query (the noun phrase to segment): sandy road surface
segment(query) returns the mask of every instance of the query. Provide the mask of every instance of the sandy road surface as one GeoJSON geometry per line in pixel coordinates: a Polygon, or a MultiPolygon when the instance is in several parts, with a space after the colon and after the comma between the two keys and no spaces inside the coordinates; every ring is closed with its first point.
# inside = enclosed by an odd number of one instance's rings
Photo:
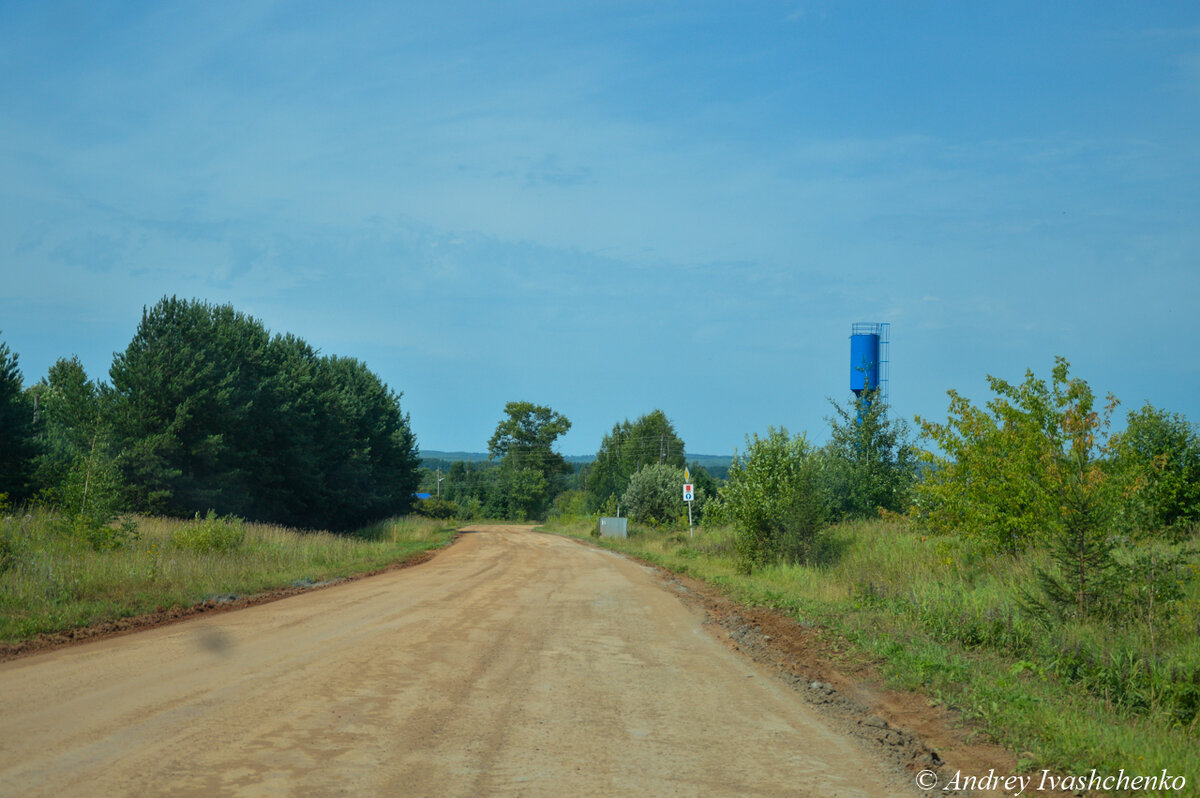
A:
{"type": "Polygon", "coordinates": [[[468,535],[427,564],[254,607],[0,664],[0,793],[10,795],[393,795],[472,796],[694,795],[881,796],[904,794],[903,782],[831,731],[788,689],[715,641],[701,626],[701,618],[660,585],[648,568],[616,555],[519,528],[492,528],[468,535]]]}

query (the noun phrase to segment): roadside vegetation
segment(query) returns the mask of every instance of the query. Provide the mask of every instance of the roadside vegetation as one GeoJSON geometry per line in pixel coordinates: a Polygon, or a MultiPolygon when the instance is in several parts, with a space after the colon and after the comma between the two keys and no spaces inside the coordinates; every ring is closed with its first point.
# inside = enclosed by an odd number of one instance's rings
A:
{"type": "MultiPolygon", "coordinates": [[[[750,437],[705,508],[702,526],[691,532],[678,519],[643,521],[631,513],[631,537],[597,542],[714,584],[739,601],[776,608],[814,627],[850,660],[872,662],[889,682],[960,710],[1032,769],[1158,774],[1162,769],[1194,780],[1200,772],[1200,434],[1185,418],[1147,405],[1128,414],[1122,432],[1108,434],[1117,403],[1111,396],[1099,407],[1090,387],[1058,359],[1047,382],[1028,372],[1020,384],[989,377],[993,398],[981,408],[952,391],[946,422],[917,419],[925,449],[918,448],[903,423],[888,419],[881,398],[870,390],[848,406],[835,406],[829,444],[820,448],[780,428],[750,437]]],[[[545,529],[589,538],[596,534],[595,516],[561,513],[545,529]]]]}
{"type": "Polygon", "coordinates": [[[323,354],[295,335],[271,334],[261,322],[226,306],[169,297],[144,310],[133,339],[114,358],[106,381],[89,377],[77,357],[60,358],[40,380],[25,388],[16,356],[0,341],[0,488],[14,506],[29,504],[56,507],[78,522],[101,528],[120,512],[188,518],[212,510],[259,522],[342,531],[410,511],[419,477],[417,445],[396,394],[359,360],[323,354]]]}
{"type": "Polygon", "coordinates": [[[45,633],[57,632],[165,609],[184,608],[210,600],[227,600],[280,588],[310,586],[379,569],[448,543],[453,537],[454,525],[416,517],[382,520],[352,534],[301,531],[210,514],[190,520],[155,518],[124,518],[100,539],[59,512],[42,507],[15,514],[0,512],[0,642],[15,642],[45,633]]]}
{"type": "Polygon", "coordinates": [[[168,297],[145,309],[132,341],[115,356],[106,381],[89,378],[77,357],[61,358],[35,383],[25,387],[16,354],[0,341],[0,640],[12,641],[155,611],[293,586],[304,586],[378,569],[451,540],[453,525],[430,519],[397,520],[411,511],[418,482],[418,450],[397,394],[354,358],[325,356],[294,335],[271,335],[262,323],[227,306],[168,297]]]}
{"type": "Polygon", "coordinates": [[[615,424],[590,463],[573,465],[553,448],[572,422],[546,405],[508,402],[487,447],[489,460],[424,470],[398,396],[355,359],[324,357],[296,337],[275,335],[231,308],[169,298],[146,310],[132,343],[114,359],[109,384],[88,378],[77,359],[62,359],[36,384],[24,388],[16,356],[0,341],[0,638],[8,640],[221,596],[317,582],[376,568],[449,540],[454,523],[470,520],[548,520],[548,529],[590,537],[602,515],[630,518],[631,538],[600,541],[724,588],[737,600],[776,607],[819,629],[847,657],[871,660],[891,682],[961,710],[1033,768],[1200,774],[1200,432],[1187,418],[1149,405],[1128,412],[1120,432],[1110,430],[1119,405],[1111,395],[1102,400],[1058,358],[1047,381],[1029,371],[1019,384],[989,376],[990,398],[982,407],[951,390],[946,420],[916,418],[916,438],[874,389],[832,408],[827,444],[778,427],[751,436],[726,469],[711,473],[687,458],[685,444],[661,409],[615,424]],[[681,500],[685,472],[696,488],[691,508],[681,500]],[[336,530],[337,534],[287,531],[279,524],[336,530]],[[387,521],[412,509],[423,521],[387,521]],[[414,502],[419,486],[435,496],[414,502]]]}
{"type": "Polygon", "coordinates": [[[1193,778],[1200,770],[1196,715],[1197,673],[1200,657],[1200,533],[1193,532],[1173,543],[1128,543],[1115,556],[1122,562],[1185,560],[1186,564],[1172,575],[1174,598],[1156,608],[1136,569],[1128,571],[1124,589],[1131,597],[1128,622],[1099,621],[1050,626],[1021,609],[1022,596],[1038,571],[1053,566],[1047,553],[1028,552],[1018,557],[999,556],[979,542],[923,533],[907,520],[852,520],[825,529],[807,558],[796,561],[781,559],[747,573],[741,564],[735,526],[700,527],[691,535],[679,528],[632,524],[629,539],[594,538],[595,524],[588,518],[549,521],[544,530],[583,538],[710,583],[739,602],[774,608],[815,629],[845,657],[848,671],[863,663],[875,666],[889,686],[921,692],[934,702],[955,708],[1016,755],[1023,769],[1038,770],[1158,773],[1162,769],[1193,778]]]}

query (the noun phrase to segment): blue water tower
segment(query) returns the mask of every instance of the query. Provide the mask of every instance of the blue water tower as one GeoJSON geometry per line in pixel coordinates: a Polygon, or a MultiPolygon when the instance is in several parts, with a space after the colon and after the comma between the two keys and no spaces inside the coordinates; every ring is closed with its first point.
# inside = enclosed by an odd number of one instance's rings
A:
{"type": "Polygon", "coordinates": [[[886,404],[887,399],[888,375],[889,323],[867,323],[859,322],[852,325],[851,341],[850,386],[856,397],[861,397],[864,390],[878,389],[886,404]]]}

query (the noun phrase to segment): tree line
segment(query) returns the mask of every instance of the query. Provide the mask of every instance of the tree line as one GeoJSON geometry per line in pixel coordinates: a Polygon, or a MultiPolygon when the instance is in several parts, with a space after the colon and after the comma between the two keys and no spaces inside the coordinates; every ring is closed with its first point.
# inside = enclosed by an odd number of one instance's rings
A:
{"type": "MultiPolygon", "coordinates": [[[[725,480],[714,479],[694,462],[689,470],[697,495],[693,507],[707,525],[736,525],[739,557],[747,571],[779,559],[798,560],[813,556],[830,524],[854,518],[907,517],[929,531],[977,539],[998,552],[1017,554],[1034,547],[1051,551],[1055,566],[1040,575],[1040,588],[1028,597],[1042,612],[1093,613],[1111,590],[1114,539],[1156,536],[1178,538],[1200,522],[1200,434],[1183,416],[1146,405],[1129,413],[1120,434],[1108,434],[1116,399],[1099,408],[1087,382],[1069,374],[1069,363],[1058,357],[1048,383],[1029,371],[1020,385],[989,376],[993,399],[979,408],[953,390],[945,423],[917,417],[917,439],[903,420],[891,419],[880,392],[869,389],[847,403],[832,402],[828,442],[820,447],[781,428],[747,438],[747,449],[734,457],[725,480]]],[[[525,402],[510,403],[489,448],[492,463],[455,462],[448,471],[440,511],[462,517],[542,518],[548,515],[622,514],[646,524],[683,524],[688,511],[680,494],[686,460],[685,443],[661,409],[616,424],[601,442],[594,460],[574,472],[550,446],[571,424],[551,409],[525,402]]]]}
{"type": "Polygon", "coordinates": [[[261,322],[228,306],[168,297],[145,310],[130,345],[114,356],[107,382],[89,378],[77,357],[59,359],[39,382],[23,390],[17,356],[0,342],[0,490],[10,503],[46,501],[86,524],[105,524],[119,511],[187,516],[208,511],[304,528],[352,529],[379,518],[408,511],[420,475],[417,445],[397,395],[360,360],[321,354],[298,336],[271,334],[261,322]]]}
{"type": "MultiPolygon", "coordinates": [[[[570,421],[550,408],[528,402],[510,402],[489,445],[489,462],[454,461],[444,474],[439,497],[418,507],[421,512],[464,518],[541,519],[549,515],[623,515],[644,524],[671,525],[686,522],[689,512],[680,492],[686,476],[694,486],[693,517],[717,524],[731,522],[739,500],[731,499],[745,477],[746,462],[735,458],[723,479],[715,477],[695,460],[688,462],[685,443],[667,415],[660,409],[616,423],[603,438],[593,460],[574,470],[552,448],[555,439],[570,428],[570,421]]],[[[919,464],[905,425],[889,422],[881,399],[859,407],[834,404],[835,417],[830,419],[831,439],[825,447],[814,448],[805,441],[798,444],[812,477],[811,490],[819,497],[820,523],[877,515],[879,511],[902,512],[906,510],[919,464]]],[[[767,444],[783,433],[772,430],[766,440],[752,444],[751,451],[766,451],[767,444]]],[[[424,484],[432,491],[435,483],[432,473],[426,472],[424,484]]],[[[760,479],[765,487],[783,475],[773,474],[760,479]]]]}

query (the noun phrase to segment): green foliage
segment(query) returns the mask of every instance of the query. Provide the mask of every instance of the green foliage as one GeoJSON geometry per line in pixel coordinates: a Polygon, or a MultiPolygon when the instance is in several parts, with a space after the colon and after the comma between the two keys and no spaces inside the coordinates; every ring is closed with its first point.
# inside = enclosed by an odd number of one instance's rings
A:
{"type": "Polygon", "coordinates": [[[417,502],[414,506],[415,511],[420,515],[430,518],[439,519],[448,519],[454,517],[458,507],[452,502],[432,496],[430,498],[417,502]]]}
{"type": "Polygon", "coordinates": [[[219,517],[211,508],[203,519],[198,513],[192,522],[177,529],[171,536],[171,542],[177,548],[199,553],[220,552],[224,553],[237,551],[245,545],[246,535],[243,521],[239,518],[232,516],[219,517]]]}
{"type": "MultiPolygon", "coordinates": [[[[1033,550],[1015,557],[999,556],[985,539],[929,535],[903,521],[844,522],[821,535],[830,555],[795,564],[775,564],[744,574],[725,528],[701,528],[694,538],[651,528],[627,539],[600,539],[599,546],[625,551],[672,570],[708,581],[737,601],[779,609],[804,624],[818,644],[831,645],[857,661],[872,660],[893,686],[920,691],[931,700],[960,710],[1006,747],[1033,752],[1038,766],[1070,772],[1095,767],[1117,769],[1134,760],[1148,771],[1194,772],[1198,764],[1200,720],[1200,545],[1194,532],[1188,544],[1170,544],[1161,540],[1124,542],[1113,555],[1119,566],[1109,576],[1112,591],[1128,591],[1121,625],[1106,617],[1067,621],[1048,630],[1020,606],[1021,589],[1050,562],[1047,554],[1033,550]]],[[[567,534],[588,535],[586,526],[567,534]]]]}
{"type": "Polygon", "coordinates": [[[566,488],[566,476],[572,473],[572,468],[552,447],[557,438],[569,430],[572,424],[567,418],[547,407],[525,402],[509,402],[505,408],[505,417],[499,423],[488,444],[489,460],[501,460],[495,487],[487,505],[498,511],[497,516],[515,520],[544,517],[552,498],[566,488]]]}
{"type": "Polygon", "coordinates": [[[19,556],[18,551],[18,544],[10,534],[6,527],[4,530],[0,531],[0,573],[7,571],[15,565],[19,556]]]}
{"type": "Polygon", "coordinates": [[[347,530],[407,509],[418,480],[416,445],[398,397],[362,363],[349,357],[319,356],[311,346],[294,336],[271,336],[261,323],[231,308],[171,297],[146,310],[130,346],[116,356],[111,370],[113,431],[133,510],[186,516],[208,508],[261,520],[347,530]]]}
{"type": "Polygon", "coordinates": [[[139,527],[136,521],[131,518],[123,519],[119,522],[102,523],[91,517],[79,515],[72,517],[65,517],[64,522],[69,533],[88,544],[93,551],[106,552],[123,549],[131,546],[140,540],[139,527]]]}
{"type": "Polygon", "coordinates": [[[488,444],[489,460],[501,459],[510,462],[517,467],[530,467],[561,470],[566,461],[552,450],[553,443],[571,428],[571,423],[567,418],[547,407],[523,401],[507,403],[504,410],[506,417],[500,421],[488,444]]]}
{"type": "MultiPolygon", "coordinates": [[[[697,492],[702,492],[707,500],[717,495],[721,484],[706,468],[694,459],[687,467],[688,475],[697,492]]],[[[698,505],[692,509],[697,512],[703,509],[698,505]]],[[[727,476],[727,468],[723,469],[727,476]]]]}
{"type": "MultiPolygon", "coordinates": [[[[493,497],[497,497],[499,493],[497,489],[499,474],[499,467],[489,462],[470,462],[458,460],[453,462],[447,472],[443,485],[443,494],[450,501],[454,502],[457,507],[456,517],[464,519],[480,518],[486,515],[486,508],[493,497]]],[[[503,511],[493,513],[497,517],[503,517],[503,511]]]]}
{"type": "Polygon", "coordinates": [[[610,494],[601,505],[598,512],[600,516],[607,517],[618,517],[620,510],[620,499],[614,494],[610,494]]]}
{"type": "MultiPolygon", "coordinates": [[[[0,641],[12,641],[174,607],[189,607],[221,594],[249,595],[300,584],[312,584],[377,570],[422,551],[445,545],[454,537],[452,524],[413,516],[384,520],[349,534],[303,531],[253,523],[239,524],[246,538],[240,548],[215,556],[209,550],[175,546],[174,537],[192,538],[198,522],[161,518],[139,518],[136,544],[97,548],[82,544],[57,511],[37,504],[17,518],[0,515],[0,538],[17,541],[16,557],[7,570],[0,569],[0,641]]],[[[119,523],[111,528],[120,534],[119,523]]]]}
{"type": "Polygon", "coordinates": [[[1112,397],[1103,415],[1093,409],[1093,393],[1086,382],[1078,378],[1067,379],[1066,361],[1060,361],[1054,375],[1055,417],[1052,431],[1056,446],[1043,457],[1038,481],[1047,498],[1048,516],[1043,523],[1049,535],[1049,552],[1055,568],[1037,570],[1035,574],[1042,600],[1026,598],[1031,606],[1046,613],[1079,619],[1100,613],[1103,609],[1106,577],[1115,565],[1112,557],[1113,543],[1107,531],[1113,505],[1100,458],[1103,438],[1116,402],[1112,397]]]}
{"type": "Polygon", "coordinates": [[[1115,565],[1107,585],[1105,600],[1114,618],[1121,621],[1120,626],[1142,625],[1150,635],[1151,649],[1156,649],[1158,640],[1169,631],[1170,626],[1183,615],[1190,585],[1200,577],[1200,548],[1193,545],[1175,545],[1159,542],[1151,542],[1137,547],[1115,549],[1113,556],[1115,565]]]}
{"type": "Polygon", "coordinates": [[[23,390],[22,375],[18,365],[18,356],[10,351],[7,345],[0,341],[0,492],[8,494],[14,502],[21,502],[30,497],[32,493],[33,463],[36,452],[33,405],[31,399],[23,390]]]}
{"type": "MultiPolygon", "coordinates": [[[[17,542],[9,531],[9,526],[6,522],[0,530],[0,573],[5,572],[15,564],[18,556],[18,546],[17,542]]],[[[0,514],[8,510],[7,493],[0,492],[0,514]]]]}
{"type": "Polygon", "coordinates": [[[710,497],[705,503],[701,517],[703,525],[707,527],[719,527],[728,525],[733,522],[728,503],[724,499],[720,491],[710,497]]]}
{"type": "MultiPolygon", "coordinates": [[[[682,487],[684,483],[683,469],[675,466],[654,464],[645,466],[634,474],[621,500],[627,515],[632,520],[647,524],[686,525],[687,515],[687,506],[682,497],[682,487]]],[[[704,504],[704,495],[696,494],[694,512],[698,515],[704,504]]]]}
{"type": "Polygon", "coordinates": [[[1112,473],[1126,502],[1120,517],[1121,525],[1130,531],[1153,532],[1200,522],[1200,437],[1195,426],[1180,415],[1157,409],[1147,403],[1143,408],[1128,413],[1126,430],[1114,436],[1110,447],[1112,473]]]}
{"type": "Polygon", "coordinates": [[[1049,541],[1060,525],[1063,501],[1074,502],[1073,514],[1095,511],[1103,478],[1095,461],[1101,449],[1099,420],[1091,413],[1092,395],[1085,381],[1069,377],[1069,363],[1057,357],[1050,386],[1027,370],[1024,382],[1017,386],[989,375],[988,382],[995,396],[983,411],[952,390],[948,421],[944,425],[917,418],[923,433],[944,453],[925,452],[921,457],[931,465],[925,477],[916,487],[914,514],[930,531],[961,534],[984,540],[995,549],[1015,554],[1036,541],[1049,541]]]}
{"type": "Polygon", "coordinates": [[[501,511],[496,515],[512,520],[523,521],[541,516],[550,499],[550,491],[548,477],[539,468],[501,464],[496,492],[488,505],[501,511]]]}
{"type": "Polygon", "coordinates": [[[604,437],[594,462],[589,465],[583,475],[586,489],[592,498],[593,506],[599,507],[610,495],[621,496],[626,490],[634,474],[648,465],[668,465],[682,469],[685,463],[684,443],[663,411],[656,409],[631,423],[628,419],[614,426],[612,432],[604,437]]]}
{"type": "Polygon", "coordinates": [[[482,518],[484,505],[480,499],[472,496],[454,503],[456,507],[455,517],[466,520],[482,518]]]}
{"type": "Polygon", "coordinates": [[[75,456],[60,484],[49,492],[57,505],[71,518],[78,519],[94,527],[103,527],[116,517],[121,505],[122,482],[115,460],[109,453],[103,442],[94,437],[91,446],[75,456]]]}
{"type": "Polygon", "coordinates": [[[748,452],[733,459],[727,483],[720,493],[738,530],[736,544],[740,566],[746,573],[780,558],[790,561],[801,560],[808,556],[829,515],[822,490],[819,458],[802,433],[792,438],[784,428],[769,428],[767,437],[748,439],[748,452]]]}
{"type": "Polygon", "coordinates": [[[887,407],[879,390],[866,390],[846,407],[831,400],[836,417],[826,419],[832,432],[826,450],[827,458],[825,480],[833,516],[837,518],[874,518],[882,511],[905,513],[911,504],[911,494],[916,475],[917,453],[909,438],[907,426],[902,420],[888,420],[887,407]]]}
{"type": "Polygon", "coordinates": [[[60,359],[51,367],[46,377],[31,389],[38,402],[39,427],[38,434],[40,452],[36,459],[35,482],[41,493],[59,501],[69,474],[81,458],[94,458],[98,443],[100,452],[107,456],[108,428],[104,403],[107,397],[102,385],[89,379],[78,357],[60,359]]]}
{"type": "Polygon", "coordinates": [[[589,518],[589,496],[585,491],[577,490],[564,491],[554,498],[549,517],[561,519],[589,518]]]}

